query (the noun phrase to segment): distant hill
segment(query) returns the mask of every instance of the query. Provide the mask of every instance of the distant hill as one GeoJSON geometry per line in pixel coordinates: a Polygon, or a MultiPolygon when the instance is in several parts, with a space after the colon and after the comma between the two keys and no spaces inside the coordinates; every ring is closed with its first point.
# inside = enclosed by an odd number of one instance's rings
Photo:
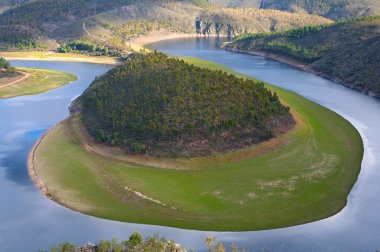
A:
{"type": "Polygon", "coordinates": [[[259,8],[262,1],[263,0],[208,0],[209,3],[219,6],[224,7],[246,7],[255,8],[259,8]]]}
{"type": "Polygon", "coordinates": [[[337,23],[332,25],[327,25],[312,27],[306,27],[273,34],[259,34],[242,36],[225,47],[229,50],[241,50],[246,51],[259,50],[287,56],[308,64],[310,68],[331,79],[337,80],[348,86],[368,94],[380,96],[380,17],[364,17],[337,23]]]}
{"type": "Polygon", "coordinates": [[[168,156],[181,156],[206,155],[217,152],[236,149],[254,144],[273,137],[286,131],[294,125],[294,121],[287,107],[283,106],[276,95],[267,90],[262,82],[249,80],[244,80],[220,71],[204,69],[190,65],[181,60],[169,57],[161,53],[151,53],[146,55],[133,55],[121,65],[94,81],[86,91],[78,98],[84,123],[89,132],[97,140],[113,145],[123,146],[132,152],[141,152],[153,155],[168,156]]]}
{"type": "Polygon", "coordinates": [[[30,45],[34,45],[38,48],[54,48],[57,42],[69,41],[79,39],[87,40],[98,43],[105,43],[117,48],[124,48],[128,41],[136,37],[142,36],[155,31],[165,31],[175,33],[196,33],[206,35],[234,36],[246,32],[265,32],[276,31],[313,24],[324,24],[332,21],[319,16],[304,14],[293,14],[272,10],[261,10],[252,8],[240,9],[222,8],[201,0],[165,1],[110,0],[106,1],[96,0],[35,0],[5,11],[0,17],[0,49],[29,49],[30,45]],[[43,42],[51,40],[48,44],[43,42]]]}
{"type": "Polygon", "coordinates": [[[209,3],[225,7],[249,7],[265,9],[273,9],[291,12],[294,13],[308,13],[322,16],[336,20],[363,16],[380,15],[380,0],[208,0],[209,3]]]}
{"type": "MultiPolygon", "coordinates": [[[[266,9],[275,9],[299,13],[307,13],[319,15],[332,19],[336,20],[340,19],[344,19],[362,16],[380,15],[380,0],[262,0],[260,7],[266,9]]],[[[234,1],[238,3],[238,0],[234,1]]]]}

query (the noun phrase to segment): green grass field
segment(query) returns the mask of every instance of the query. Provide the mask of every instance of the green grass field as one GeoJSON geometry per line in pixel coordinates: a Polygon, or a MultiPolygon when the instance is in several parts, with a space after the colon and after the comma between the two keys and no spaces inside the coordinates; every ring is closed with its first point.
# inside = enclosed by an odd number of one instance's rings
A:
{"type": "MultiPolygon", "coordinates": [[[[347,121],[335,113],[294,93],[267,84],[268,88],[277,92],[282,101],[291,107],[291,111],[297,120],[297,127],[282,136],[253,147],[217,156],[186,159],[156,160],[161,168],[143,165],[144,160],[152,162],[152,158],[140,157],[138,164],[124,160],[102,156],[90,151],[91,147],[82,145],[83,139],[80,117],[73,117],[60,123],[47,134],[35,151],[34,164],[38,176],[43,179],[50,195],[56,201],[76,211],[103,218],[129,222],[151,224],[201,230],[226,231],[261,230],[289,226],[318,220],[335,214],[345,206],[347,197],[359,174],[363,152],[362,140],[356,129],[347,121]]],[[[227,69],[216,64],[191,58],[183,58],[193,64],[205,67],[227,69]]]]}
{"type": "Polygon", "coordinates": [[[52,70],[42,69],[37,69],[17,67],[17,70],[23,72],[26,78],[16,83],[12,84],[13,81],[17,81],[17,78],[12,78],[8,81],[0,80],[0,98],[9,98],[24,95],[30,95],[42,93],[52,89],[60,87],[69,83],[76,80],[78,78],[74,75],[69,73],[56,71],[52,70]]]}

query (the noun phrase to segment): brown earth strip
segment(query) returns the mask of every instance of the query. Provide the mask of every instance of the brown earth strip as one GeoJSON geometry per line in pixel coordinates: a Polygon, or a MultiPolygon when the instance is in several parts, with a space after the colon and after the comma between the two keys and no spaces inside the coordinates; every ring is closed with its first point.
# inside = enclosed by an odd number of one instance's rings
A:
{"type": "Polygon", "coordinates": [[[8,87],[16,84],[30,77],[30,73],[25,72],[21,71],[16,71],[24,76],[22,76],[22,77],[12,82],[2,85],[0,85],[0,89],[8,87]]]}

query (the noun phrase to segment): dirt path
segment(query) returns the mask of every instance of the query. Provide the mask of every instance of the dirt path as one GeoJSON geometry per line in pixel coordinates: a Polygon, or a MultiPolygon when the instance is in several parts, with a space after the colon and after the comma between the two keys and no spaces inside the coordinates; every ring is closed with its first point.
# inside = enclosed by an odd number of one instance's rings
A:
{"type": "Polygon", "coordinates": [[[98,37],[93,36],[87,29],[86,26],[85,22],[83,20],[83,29],[87,34],[88,35],[93,38],[96,39],[100,40],[101,41],[106,42],[106,40],[104,39],[102,39],[98,37]]]}
{"type": "Polygon", "coordinates": [[[20,71],[16,71],[19,73],[23,75],[23,77],[19,78],[19,79],[9,83],[8,84],[0,85],[0,89],[8,87],[16,84],[30,77],[32,75],[29,73],[20,71]]]}

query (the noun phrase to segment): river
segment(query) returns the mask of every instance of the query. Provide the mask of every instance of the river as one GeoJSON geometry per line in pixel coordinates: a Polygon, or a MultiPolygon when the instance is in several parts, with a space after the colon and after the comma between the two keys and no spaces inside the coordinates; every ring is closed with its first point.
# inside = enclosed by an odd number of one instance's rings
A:
{"type": "Polygon", "coordinates": [[[61,241],[69,241],[80,245],[114,237],[120,240],[127,239],[133,231],[138,231],[145,236],[152,235],[157,232],[180,243],[187,248],[198,251],[205,249],[204,242],[206,236],[211,235],[226,243],[237,242],[239,246],[258,250],[281,251],[374,251],[380,248],[380,141],[380,100],[370,97],[314,75],[284,64],[260,57],[232,53],[218,49],[219,40],[201,38],[173,40],[154,43],[151,47],[173,55],[193,56],[217,62],[236,71],[293,91],[338,113],[350,121],[359,131],[364,141],[365,151],[361,172],[358,180],[349,196],[347,206],[339,213],[327,219],[307,224],[286,228],[264,231],[242,232],[208,232],[187,230],[165,227],[125,223],[100,219],[71,211],[43,197],[28,178],[26,166],[27,154],[36,140],[48,129],[68,115],[67,107],[72,99],[81,94],[96,76],[108,71],[112,66],[82,63],[31,61],[11,61],[18,66],[44,68],[71,72],[79,77],[77,81],[63,87],[38,95],[17,97],[0,101],[0,251],[36,251],[40,249],[47,249],[61,241]]]}

